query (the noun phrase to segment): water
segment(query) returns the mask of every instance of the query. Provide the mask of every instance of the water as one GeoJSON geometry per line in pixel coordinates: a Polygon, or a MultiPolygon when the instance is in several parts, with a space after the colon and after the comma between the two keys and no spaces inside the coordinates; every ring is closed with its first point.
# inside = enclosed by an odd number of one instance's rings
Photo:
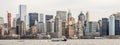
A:
{"type": "Polygon", "coordinates": [[[69,40],[65,42],[63,41],[53,42],[50,40],[0,40],[0,45],[120,45],[120,39],[78,39],[74,40],[69,40]]]}

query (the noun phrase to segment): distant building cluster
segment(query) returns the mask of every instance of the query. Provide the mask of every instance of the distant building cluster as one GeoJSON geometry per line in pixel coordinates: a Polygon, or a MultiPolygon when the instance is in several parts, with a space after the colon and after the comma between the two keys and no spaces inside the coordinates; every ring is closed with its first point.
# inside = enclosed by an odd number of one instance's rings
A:
{"type": "Polygon", "coordinates": [[[11,22],[12,13],[8,12],[7,13],[7,19],[8,23],[4,23],[4,21],[2,17],[0,17],[0,39],[43,39],[60,38],[65,37],[71,39],[93,39],[97,37],[112,38],[119,38],[120,32],[120,13],[113,14],[108,18],[102,18],[101,20],[97,21],[90,21],[89,12],[84,13],[82,12],[81,11],[79,15],[77,15],[78,17],[77,22],[75,22],[76,18],[72,17],[72,14],[70,10],[68,11],[56,11],[56,15],[54,16],[50,14],[46,14],[46,15],[42,13],[36,12],[31,12],[27,14],[27,6],[25,5],[19,5],[19,14],[16,14],[16,17],[12,19],[14,20],[12,21],[11,22]]]}

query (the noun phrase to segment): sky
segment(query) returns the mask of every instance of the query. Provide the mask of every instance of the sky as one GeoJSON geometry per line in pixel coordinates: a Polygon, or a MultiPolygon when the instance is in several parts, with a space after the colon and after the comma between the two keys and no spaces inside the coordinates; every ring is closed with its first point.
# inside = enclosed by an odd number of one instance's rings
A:
{"type": "Polygon", "coordinates": [[[120,12],[120,0],[0,0],[0,17],[3,17],[5,21],[4,21],[6,24],[7,20],[7,11],[11,13],[12,13],[12,18],[16,17],[16,14],[19,14],[19,6],[20,4],[27,5],[27,14],[31,12],[43,13],[44,15],[48,14],[56,16],[54,15],[56,15],[56,11],[68,11],[70,9],[71,12],[73,17],[74,17],[77,22],[78,18],[77,20],[78,16],[81,12],[82,11],[83,13],[87,13],[85,12],[89,11],[90,17],[90,21],[97,21],[103,18],[104,18],[108,17],[107,18],[114,13],[120,12]]]}

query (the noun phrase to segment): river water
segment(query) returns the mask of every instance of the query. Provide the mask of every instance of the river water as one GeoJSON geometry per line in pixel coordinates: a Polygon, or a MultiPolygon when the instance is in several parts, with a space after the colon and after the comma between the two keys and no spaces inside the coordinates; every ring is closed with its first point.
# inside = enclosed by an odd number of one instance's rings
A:
{"type": "Polygon", "coordinates": [[[120,45],[120,39],[76,39],[72,40],[68,39],[70,40],[65,41],[67,42],[63,41],[58,41],[54,42],[50,40],[0,40],[0,45],[120,45]]]}

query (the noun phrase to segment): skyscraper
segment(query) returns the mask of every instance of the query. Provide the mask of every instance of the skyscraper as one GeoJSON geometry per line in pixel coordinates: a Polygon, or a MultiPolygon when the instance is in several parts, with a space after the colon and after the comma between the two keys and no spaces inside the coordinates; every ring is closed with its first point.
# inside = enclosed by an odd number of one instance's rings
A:
{"type": "Polygon", "coordinates": [[[115,18],[112,14],[109,19],[109,35],[115,35],[115,18]]]}
{"type": "MultiPolygon", "coordinates": [[[[84,26],[85,22],[85,15],[84,16],[83,12],[81,12],[78,17],[78,29],[79,35],[82,35],[80,36],[84,35],[85,25],[84,26]]],[[[87,16],[88,14],[89,13],[86,14],[87,16]]],[[[88,20],[89,19],[86,20],[87,22],[88,20]]]]}
{"type": "Polygon", "coordinates": [[[98,31],[100,35],[100,31],[102,30],[102,21],[100,20],[98,20],[98,31]]]}
{"type": "Polygon", "coordinates": [[[48,34],[49,33],[51,32],[50,29],[51,31],[50,24],[49,20],[53,19],[53,15],[47,15],[45,16],[46,20],[45,18],[46,22],[45,20],[46,24],[45,22],[46,26],[46,30],[48,34]]]}
{"type": "Polygon", "coordinates": [[[50,27],[48,29],[50,30],[46,31],[51,33],[55,32],[54,29],[54,19],[49,19],[51,20],[48,20],[47,24],[48,22],[47,26],[48,25],[47,27],[50,27]]]}
{"type": "Polygon", "coordinates": [[[53,15],[46,15],[45,18],[46,23],[48,20],[53,19],[53,15]]]}
{"type": "Polygon", "coordinates": [[[19,5],[19,11],[20,19],[18,20],[25,22],[25,30],[28,30],[29,26],[29,22],[27,12],[27,6],[25,5],[19,5]]]}
{"type": "Polygon", "coordinates": [[[101,36],[104,36],[109,35],[109,23],[108,18],[102,18],[102,30],[99,32],[101,32],[101,36]]]}
{"type": "Polygon", "coordinates": [[[11,13],[8,12],[8,29],[11,28],[11,13]]]}
{"type": "Polygon", "coordinates": [[[21,37],[22,36],[26,35],[26,29],[25,31],[26,26],[25,28],[25,22],[24,21],[20,21],[19,29],[18,33],[21,37]]]}
{"type": "Polygon", "coordinates": [[[115,17],[115,35],[120,35],[120,13],[116,13],[118,14],[113,14],[115,17]]]}
{"type": "Polygon", "coordinates": [[[29,23],[30,27],[35,25],[35,21],[39,22],[38,21],[38,13],[29,13],[29,23]]]}
{"type": "Polygon", "coordinates": [[[39,22],[43,22],[44,24],[44,15],[43,14],[39,14],[41,15],[37,18],[39,18],[39,22]]]}
{"type": "Polygon", "coordinates": [[[78,20],[77,27],[77,36],[79,37],[83,36],[83,33],[82,22],[78,20]]]}
{"type": "Polygon", "coordinates": [[[65,11],[58,11],[57,10],[56,15],[59,15],[61,20],[62,20],[62,32],[65,37],[66,33],[66,28],[67,16],[67,12],[65,11]]]}
{"type": "Polygon", "coordinates": [[[61,20],[62,20],[62,22],[66,21],[67,17],[67,12],[65,11],[57,11],[56,15],[59,15],[61,20]]]}
{"type": "Polygon", "coordinates": [[[16,20],[17,22],[16,18],[13,18],[13,27],[17,28],[16,27],[16,20]]]}
{"type": "Polygon", "coordinates": [[[41,33],[45,33],[44,26],[44,15],[43,14],[39,14],[38,17],[38,32],[41,33]]]}
{"type": "Polygon", "coordinates": [[[87,12],[86,15],[86,23],[89,22],[89,12],[87,12]]]}
{"type": "Polygon", "coordinates": [[[20,34],[19,30],[21,29],[19,29],[20,25],[20,15],[18,14],[16,14],[17,21],[16,22],[16,34],[20,34]]]}
{"type": "Polygon", "coordinates": [[[66,36],[68,38],[72,38],[74,36],[74,32],[75,30],[73,24],[75,24],[74,21],[75,23],[75,19],[73,18],[71,13],[69,9],[67,21],[67,25],[66,36]]]}
{"type": "Polygon", "coordinates": [[[44,27],[44,23],[42,22],[38,22],[38,32],[41,33],[45,33],[44,27]]]}
{"type": "Polygon", "coordinates": [[[97,32],[98,27],[98,23],[96,22],[88,22],[86,26],[85,32],[85,36],[92,36],[100,33],[97,32]]]}
{"type": "Polygon", "coordinates": [[[81,21],[82,25],[83,28],[84,26],[85,20],[85,16],[82,11],[78,17],[78,20],[81,21]]]}
{"type": "Polygon", "coordinates": [[[19,9],[20,13],[19,11],[20,15],[20,20],[23,21],[27,21],[25,19],[27,14],[26,13],[26,5],[20,5],[19,7],[20,11],[19,9]]]}
{"type": "Polygon", "coordinates": [[[59,38],[62,37],[62,22],[59,15],[56,15],[55,18],[55,31],[57,34],[58,39],[59,38]]]}

